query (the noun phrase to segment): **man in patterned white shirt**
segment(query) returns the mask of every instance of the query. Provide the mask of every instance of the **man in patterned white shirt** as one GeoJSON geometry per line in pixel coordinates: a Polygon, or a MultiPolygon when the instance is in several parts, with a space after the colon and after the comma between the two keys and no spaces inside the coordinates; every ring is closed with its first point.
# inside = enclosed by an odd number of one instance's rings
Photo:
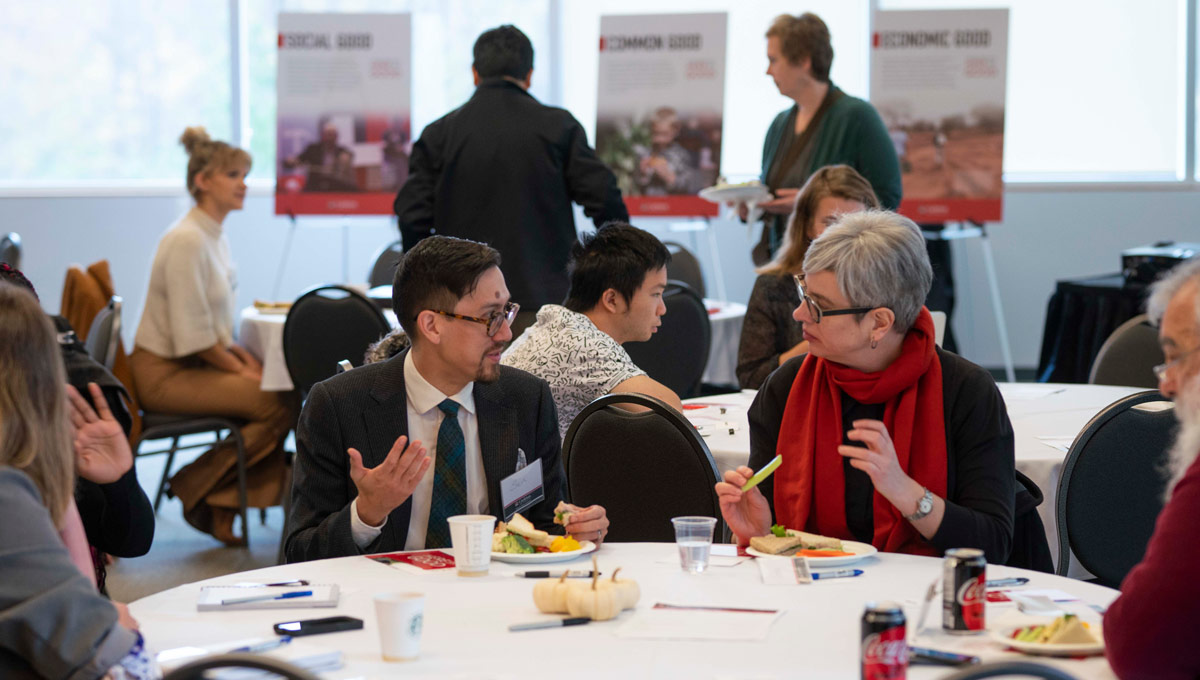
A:
{"type": "Polygon", "coordinates": [[[502,356],[502,363],[528,372],[548,382],[557,408],[560,435],[564,436],[572,420],[591,401],[608,393],[635,392],[655,397],[682,411],[681,400],[672,390],[654,380],[635,364],[622,346],[625,342],[646,341],[655,333],[666,310],[662,297],[667,281],[666,267],[671,255],[655,236],[623,222],[608,222],[590,236],[585,235],[572,249],[569,265],[570,287],[563,305],[546,304],[537,312],[537,321],[520,336],[502,356]]]}

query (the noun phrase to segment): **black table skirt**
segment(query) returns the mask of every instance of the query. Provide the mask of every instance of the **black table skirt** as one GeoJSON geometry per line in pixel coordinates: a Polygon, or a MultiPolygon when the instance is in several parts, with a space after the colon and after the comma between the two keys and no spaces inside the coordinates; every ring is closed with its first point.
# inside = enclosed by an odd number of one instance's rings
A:
{"type": "Polygon", "coordinates": [[[1058,281],[1055,291],[1048,304],[1037,379],[1041,382],[1086,383],[1094,359],[1105,340],[1120,324],[1144,311],[1145,298],[1148,288],[1145,284],[1126,284],[1120,273],[1098,277],[1058,281]]]}

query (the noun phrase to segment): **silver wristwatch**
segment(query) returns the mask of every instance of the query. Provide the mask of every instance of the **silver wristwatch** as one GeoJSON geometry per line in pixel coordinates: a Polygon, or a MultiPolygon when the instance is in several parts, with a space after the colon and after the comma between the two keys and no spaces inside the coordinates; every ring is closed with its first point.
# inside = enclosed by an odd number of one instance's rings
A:
{"type": "Polygon", "coordinates": [[[916,521],[925,517],[931,513],[933,509],[933,493],[926,488],[923,495],[919,501],[917,509],[913,514],[905,515],[904,519],[911,521],[916,521]]]}

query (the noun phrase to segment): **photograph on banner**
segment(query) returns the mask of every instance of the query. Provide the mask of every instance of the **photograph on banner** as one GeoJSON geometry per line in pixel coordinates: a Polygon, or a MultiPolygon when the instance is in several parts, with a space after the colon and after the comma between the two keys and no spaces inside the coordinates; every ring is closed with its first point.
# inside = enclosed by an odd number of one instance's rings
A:
{"type": "Polygon", "coordinates": [[[631,215],[715,216],[719,207],[698,197],[698,191],[715,183],[719,174],[722,134],[727,19],[725,13],[656,15],[602,16],[600,28],[596,147],[599,158],[613,170],[631,215]]]}
{"type": "Polygon", "coordinates": [[[391,214],[395,194],[407,178],[411,139],[410,99],[411,81],[410,14],[335,14],[283,13],[279,14],[276,214],[391,214]]]}
{"type": "Polygon", "coordinates": [[[1003,168],[1008,9],[990,10],[951,10],[885,11],[876,13],[872,39],[870,100],[884,120],[901,162],[903,198],[899,211],[920,223],[956,221],[998,221],[1002,218],[1003,168]]]}

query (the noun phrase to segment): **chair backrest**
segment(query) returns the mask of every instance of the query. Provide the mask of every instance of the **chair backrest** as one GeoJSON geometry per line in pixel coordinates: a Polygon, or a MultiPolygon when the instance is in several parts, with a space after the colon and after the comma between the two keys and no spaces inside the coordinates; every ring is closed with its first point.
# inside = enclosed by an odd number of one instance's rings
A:
{"type": "Polygon", "coordinates": [[[682,281],[690,287],[703,299],[706,295],[706,289],[700,264],[695,255],[684,246],[676,242],[662,242],[671,254],[671,260],[667,266],[668,279],[682,281]]]}
{"type": "Polygon", "coordinates": [[[307,290],[291,306],[284,325],[283,346],[287,368],[295,387],[304,395],[315,384],[336,374],[339,360],[347,359],[355,366],[361,366],[366,348],[389,331],[390,327],[382,311],[361,293],[342,285],[324,285],[307,290]]]}
{"type": "Polygon", "coordinates": [[[1159,343],[1157,330],[1151,325],[1146,314],[1140,314],[1123,323],[1112,332],[1101,347],[1093,362],[1088,381],[1093,384],[1119,385],[1150,388],[1157,388],[1158,382],[1152,370],[1153,366],[1164,362],[1164,354],[1159,343]]]}
{"type": "Polygon", "coordinates": [[[368,277],[369,284],[372,288],[383,285],[392,285],[396,268],[403,251],[402,242],[398,240],[383,247],[376,256],[368,277]]]}
{"type": "Polygon", "coordinates": [[[1157,391],[1145,391],[1125,397],[1106,407],[1089,422],[1074,441],[1065,460],[1059,484],[1056,513],[1059,539],[1058,574],[1066,575],[1071,554],[1104,585],[1116,588],[1130,569],[1141,560],[1162,506],[1162,496],[1166,481],[1163,467],[1175,423],[1173,408],[1157,391]]]}
{"type": "Polygon", "coordinates": [[[1014,676],[1040,678],[1044,680],[1075,680],[1075,676],[1054,667],[1028,661],[996,661],[974,666],[966,667],[943,677],[942,680],[982,680],[989,678],[1007,676],[1014,676]]]}
{"type": "Polygon", "coordinates": [[[616,393],[600,397],[583,409],[567,429],[562,451],[568,499],[582,506],[597,504],[605,506],[611,525],[605,540],[674,542],[671,518],[690,515],[715,517],[719,521],[713,540],[722,540],[724,526],[715,490],[718,472],[710,451],[693,426],[678,412],[658,399],[642,394],[616,393]],[[646,407],[649,411],[631,412],[616,406],[623,403],[646,407]]]}
{"type": "Polygon", "coordinates": [[[119,338],[121,331],[121,314],[123,302],[122,297],[114,295],[110,299],[108,304],[97,313],[91,325],[84,345],[88,353],[93,359],[102,364],[110,371],[113,369],[117,352],[119,338]]]}
{"type": "Polygon", "coordinates": [[[21,270],[21,265],[22,245],[20,235],[15,232],[11,232],[0,238],[0,261],[7,264],[14,269],[21,270]]]}
{"type": "Polygon", "coordinates": [[[667,311],[657,332],[647,342],[630,342],[624,346],[635,364],[647,373],[650,377],[671,389],[682,398],[698,396],[702,377],[707,365],[711,340],[711,323],[705,306],[700,296],[684,283],[670,280],[663,296],[667,311]]]}
{"type": "Polygon", "coordinates": [[[252,676],[240,674],[236,677],[281,677],[287,680],[319,680],[318,676],[306,670],[289,663],[262,654],[244,653],[230,653],[226,654],[209,656],[185,664],[168,672],[163,676],[163,680],[202,680],[209,676],[206,671],[219,668],[254,669],[265,672],[256,673],[252,676]]]}

